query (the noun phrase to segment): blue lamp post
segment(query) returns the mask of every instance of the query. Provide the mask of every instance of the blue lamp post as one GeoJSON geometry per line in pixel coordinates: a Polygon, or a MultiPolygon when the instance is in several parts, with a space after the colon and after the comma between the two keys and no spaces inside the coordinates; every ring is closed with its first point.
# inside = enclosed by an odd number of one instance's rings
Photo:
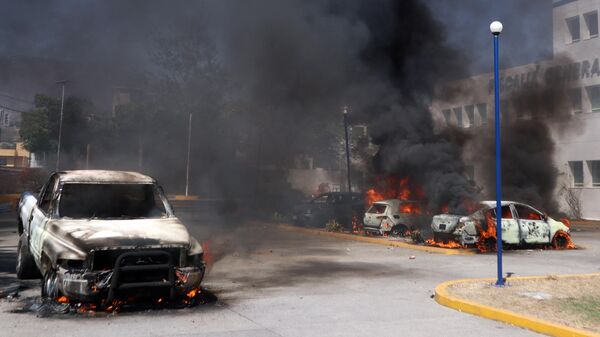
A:
{"type": "Polygon", "coordinates": [[[501,202],[501,157],[500,108],[499,85],[499,36],[504,26],[498,21],[493,21],[490,26],[490,29],[493,35],[494,51],[494,74],[495,108],[495,137],[496,159],[496,228],[497,250],[497,279],[496,286],[504,286],[502,266],[502,230],[501,223],[502,219],[501,202]]]}

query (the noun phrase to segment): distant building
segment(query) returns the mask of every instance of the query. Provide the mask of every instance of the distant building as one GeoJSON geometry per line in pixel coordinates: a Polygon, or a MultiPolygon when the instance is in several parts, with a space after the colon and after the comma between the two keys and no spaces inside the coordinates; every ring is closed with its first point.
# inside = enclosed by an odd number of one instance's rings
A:
{"type": "MultiPolygon", "coordinates": [[[[558,76],[569,88],[570,114],[581,122],[581,128],[576,132],[554,137],[556,146],[555,164],[564,179],[558,185],[566,184],[568,188],[580,198],[583,217],[600,219],[600,46],[598,12],[600,8],[600,0],[553,0],[553,58],[526,65],[501,70],[500,79],[502,116],[508,115],[514,107],[506,97],[513,91],[528,85],[532,82],[558,76]]],[[[467,129],[472,129],[475,134],[480,127],[494,122],[493,73],[488,73],[461,80],[451,84],[461,88],[459,95],[452,95],[451,100],[440,97],[432,102],[431,110],[434,121],[438,129],[451,125],[467,129]]],[[[476,165],[470,168],[472,177],[477,181],[480,175],[476,165]]],[[[465,162],[477,162],[472,158],[465,158],[465,162]]],[[[516,118],[528,118],[515,112],[516,118]]]]}
{"type": "Polygon", "coordinates": [[[14,144],[4,143],[0,143],[0,167],[4,167],[23,168],[30,167],[30,153],[24,148],[23,143],[18,143],[14,144]]]}

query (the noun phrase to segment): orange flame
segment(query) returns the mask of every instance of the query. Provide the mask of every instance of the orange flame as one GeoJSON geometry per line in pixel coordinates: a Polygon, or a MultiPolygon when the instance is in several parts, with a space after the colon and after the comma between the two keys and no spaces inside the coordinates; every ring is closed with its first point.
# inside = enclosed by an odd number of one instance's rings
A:
{"type": "Polygon", "coordinates": [[[403,203],[405,204],[401,204],[399,208],[400,213],[415,214],[421,214],[421,208],[417,205],[413,203],[403,203]]]}
{"type": "Polygon", "coordinates": [[[198,294],[199,290],[198,288],[195,288],[191,290],[187,293],[186,292],[186,297],[189,299],[193,299],[198,294]]]}
{"type": "Polygon", "coordinates": [[[60,303],[69,303],[69,299],[65,296],[61,296],[57,298],[56,301],[60,303]]]}
{"type": "Polygon", "coordinates": [[[496,242],[496,219],[492,217],[492,211],[486,211],[485,214],[487,229],[485,230],[479,225],[480,224],[476,225],[479,235],[479,239],[476,246],[480,252],[484,253],[489,251],[487,243],[491,241],[492,242],[496,242]]]}
{"type": "Polygon", "coordinates": [[[424,192],[420,187],[413,184],[407,176],[401,178],[397,178],[392,176],[388,176],[384,178],[380,177],[376,178],[376,183],[374,188],[367,190],[365,197],[365,203],[369,206],[375,202],[388,199],[398,199],[403,200],[420,199],[424,199],[424,192]]]}
{"type": "Polygon", "coordinates": [[[429,239],[425,241],[427,245],[432,246],[443,248],[449,248],[451,249],[460,248],[464,247],[461,244],[455,241],[450,241],[446,242],[434,241],[433,239],[429,239]]]}
{"type": "Polygon", "coordinates": [[[573,243],[569,234],[561,230],[560,230],[555,233],[554,238],[552,241],[552,248],[557,249],[575,249],[576,247],[574,243],[573,243]],[[558,245],[556,238],[562,238],[566,239],[566,246],[562,247],[558,245]]]}

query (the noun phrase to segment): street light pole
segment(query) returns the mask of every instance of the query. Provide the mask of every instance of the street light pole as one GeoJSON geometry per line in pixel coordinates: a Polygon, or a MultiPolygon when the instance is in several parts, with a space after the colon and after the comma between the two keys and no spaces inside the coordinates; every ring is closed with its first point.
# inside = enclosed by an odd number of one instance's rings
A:
{"type": "Polygon", "coordinates": [[[348,192],[351,192],[351,181],[350,162],[350,158],[348,130],[348,107],[344,106],[343,110],[344,122],[345,142],[346,156],[347,176],[348,192]]]}
{"type": "Polygon", "coordinates": [[[191,146],[192,124],[192,114],[190,111],[189,115],[188,124],[188,129],[187,150],[186,171],[186,177],[185,194],[186,198],[189,194],[189,186],[190,164],[190,158],[191,146]]]}
{"type": "Polygon", "coordinates": [[[64,104],[65,86],[68,81],[67,80],[63,80],[61,81],[57,81],[56,84],[58,84],[62,85],[62,89],[61,104],[60,112],[59,131],[58,135],[57,154],[56,167],[56,171],[58,171],[60,166],[60,156],[61,148],[62,132],[63,116],[64,104]]]}
{"type": "Polygon", "coordinates": [[[494,51],[494,78],[495,100],[495,138],[496,160],[496,229],[497,251],[497,277],[496,286],[503,287],[504,283],[502,267],[502,228],[501,224],[502,220],[502,207],[501,202],[502,198],[501,193],[501,152],[500,111],[499,74],[499,36],[503,27],[499,21],[495,21],[490,24],[490,29],[493,35],[494,51]]]}

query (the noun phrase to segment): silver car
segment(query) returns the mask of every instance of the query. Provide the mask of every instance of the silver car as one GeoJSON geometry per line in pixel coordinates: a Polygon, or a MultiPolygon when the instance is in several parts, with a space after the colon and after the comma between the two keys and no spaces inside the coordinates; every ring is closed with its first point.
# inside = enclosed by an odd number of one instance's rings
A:
{"type": "Polygon", "coordinates": [[[374,202],[367,210],[364,217],[363,222],[365,230],[377,233],[382,235],[403,236],[407,234],[410,228],[420,222],[423,217],[421,212],[422,208],[420,202],[396,199],[391,199],[374,202]]]}
{"type": "MultiPolygon", "coordinates": [[[[570,237],[570,229],[567,221],[563,222],[557,221],[536,209],[526,204],[510,201],[502,201],[501,205],[502,209],[502,240],[504,244],[516,246],[522,245],[551,244],[556,248],[568,248],[572,243],[570,237]]],[[[433,234],[433,241],[440,243],[445,243],[453,241],[465,246],[479,245],[481,249],[491,250],[495,247],[496,239],[495,231],[496,215],[496,201],[483,201],[477,211],[467,216],[447,214],[441,214],[433,217],[431,227],[433,234]]]]}

